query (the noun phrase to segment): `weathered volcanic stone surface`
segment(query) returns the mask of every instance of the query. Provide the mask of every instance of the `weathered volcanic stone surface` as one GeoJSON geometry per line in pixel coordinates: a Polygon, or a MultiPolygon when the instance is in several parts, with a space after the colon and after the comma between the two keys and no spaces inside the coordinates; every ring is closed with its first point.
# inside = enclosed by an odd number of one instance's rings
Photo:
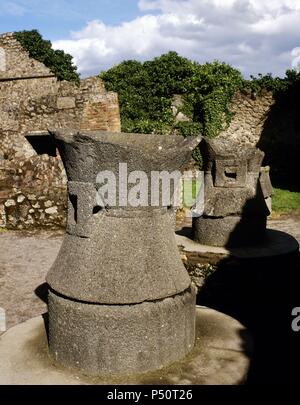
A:
{"type": "Polygon", "coordinates": [[[49,132],[54,136],[64,163],[67,175],[69,181],[84,182],[88,182],[95,181],[99,171],[109,170],[113,172],[117,175],[119,167],[119,163],[127,163],[128,167],[128,172],[139,170],[145,171],[148,175],[152,171],[160,171],[165,170],[170,171],[182,169],[190,159],[193,149],[199,144],[201,137],[192,136],[186,138],[176,135],[167,136],[150,134],[124,133],[97,131],[91,131],[81,132],[71,129],[54,129],[49,132]]]}
{"type": "Polygon", "coordinates": [[[196,307],[196,343],[189,355],[165,368],[151,372],[129,375],[92,377],[84,375],[78,371],[65,368],[54,362],[49,355],[44,321],[42,317],[33,318],[26,322],[18,325],[8,331],[0,337],[0,384],[58,385],[62,384],[71,385],[91,384],[120,385],[134,385],[138,384],[149,385],[164,385],[241,384],[246,381],[247,376],[253,351],[252,339],[245,327],[236,320],[224,314],[206,307],[196,307]]]}
{"type": "Polygon", "coordinates": [[[254,217],[250,218],[235,216],[229,216],[222,218],[215,218],[203,217],[193,218],[193,239],[197,242],[203,243],[204,240],[206,245],[229,247],[227,248],[249,245],[257,245],[263,240],[266,234],[266,217],[254,217]]]}
{"type": "MultiPolygon", "coordinates": [[[[242,147],[237,143],[231,140],[221,139],[220,138],[210,139],[206,137],[203,137],[203,141],[200,146],[203,156],[203,162],[206,171],[213,171],[214,166],[216,161],[223,163],[221,167],[227,166],[227,162],[232,163],[236,167],[238,162],[243,163],[247,163],[247,172],[258,173],[264,156],[264,152],[250,145],[242,147]]],[[[236,186],[235,180],[234,182],[232,178],[224,176],[224,180],[227,184],[232,182],[232,186],[236,186]]],[[[244,168],[241,168],[241,173],[239,177],[247,177],[244,168]]],[[[224,173],[222,172],[218,174],[222,177],[224,173]]]]}
{"type": "Polygon", "coordinates": [[[188,274],[181,261],[174,236],[174,204],[172,198],[183,168],[190,158],[193,150],[201,140],[197,137],[168,136],[98,132],[79,133],[73,130],[59,130],[53,132],[65,167],[68,179],[68,214],[67,233],[57,258],[47,276],[47,282],[50,286],[49,299],[49,348],[54,360],[67,367],[72,367],[91,375],[107,374],[136,373],[160,368],[182,358],[193,348],[195,337],[195,291],[188,274]],[[136,175],[134,183],[145,181],[143,190],[139,189],[138,193],[149,199],[145,203],[131,204],[131,200],[119,198],[130,193],[129,175],[136,175]],[[152,180],[153,171],[167,173],[169,186],[173,177],[168,200],[162,198],[165,191],[158,180],[156,193],[153,193],[152,180]],[[114,197],[107,199],[101,185],[112,179],[114,197]],[[156,196],[156,205],[149,205],[156,196]]]}
{"type": "Polygon", "coordinates": [[[82,238],[75,235],[66,234],[59,254],[47,277],[47,281],[52,289],[65,296],[87,302],[109,304],[128,304],[164,298],[186,290],[190,284],[190,279],[180,259],[174,235],[174,220],[171,210],[159,209],[140,213],[135,211],[130,213],[123,210],[116,210],[113,217],[112,211],[97,213],[96,223],[90,238],[82,238]]]}
{"type": "Polygon", "coordinates": [[[264,197],[265,198],[271,197],[273,193],[273,189],[270,178],[270,167],[268,166],[264,166],[266,167],[261,167],[260,172],[260,182],[264,197]]]}
{"type": "Polygon", "coordinates": [[[259,215],[263,216],[267,216],[269,212],[262,194],[260,188],[256,189],[254,185],[251,189],[247,188],[215,188],[213,192],[208,194],[208,197],[205,203],[205,208],[204,215],[214,217],[224,217],[232,215],[255,216],[259,215]]]}
{"type": "Polygon", "coordinates": [[[55,360],[64,366],[80,370],[90,375],[132,373],[158,369],[184,357],[193,348],[195,339],[195,310],[196,288],[193,287],[181,294],[160,301],[131,305],[96,305],[77,302],[59,296],[53,292],[49,292],[49,333],[50,353],[55,360]]]}
{"type": "Polygon", "coordinates": [[[194,240],[204,245],[227,247],[257,244],[264,238],[266,229],[266,219],[270,212],[270,206],[269,199],[272,192],[268,168],[262,171],[261,166],[265,154],[257,148],[250,146],[243,147],[232,141],[221,139],[204,139],[200,146],[203,158],[204,180],[204,209],[201,217],[193,217],[194,240]]]}
{"type": "Polygon", "coordinates": [[[140,170],[145,173],[150,183],[152,171],[180,171],[190,158],[194,148],[200,141],[200,137],[192,137],[170,136],[97,132],[79,133],[74,130],[53,131],[67,173],[69,198],[67,233],[59,254],[47,276],[47,282],[53,290],[67,297],[85,302],[107,304],[132,304],[169,297],[186,290],[190,285],[190,279],[179,257],[174,235],[174,215],[172,206],[164,206],[161,199],[156,206],[136,207],[128,206],[122,207],[117,201],[115,206],[109,205],[99,206],[97,202],[97,176],[99,172],[110,171],[116,176],[117,195],[124,183],[119,184],[119,163],[127,164],[127,173],[140,170]]]}

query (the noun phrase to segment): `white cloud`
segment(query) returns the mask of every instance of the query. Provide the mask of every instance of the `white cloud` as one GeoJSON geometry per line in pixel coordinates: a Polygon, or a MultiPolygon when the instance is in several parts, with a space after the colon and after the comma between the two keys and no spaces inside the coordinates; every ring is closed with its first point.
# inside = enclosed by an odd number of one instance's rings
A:
{"type": "Polygon", "coordinates": [[[246,74],[254,74],[271,72],[282,75],[292,64],[295,57],[292,52],[300,46],[300,0],[140,0],[138,4],[144,15],[117,26],[109,26],[98,20],[91,21],[80,31],[71,33],[71,39],[56,41],[53,45],[57,48],[62,48],[73,55],[81,73],[85,75],[98,73],[125,59],[147,60],[173,49],[182,55],[201,62],[210,61],[217,59],[231,64],[241,69],[246,74]]]}
{"type": "Polygon", "coordinates": [[[292,67],[298,69],[299,69],[300,65],[300,47],[297,47],[293,49],[291,53],[292,59],[292,67]]]}

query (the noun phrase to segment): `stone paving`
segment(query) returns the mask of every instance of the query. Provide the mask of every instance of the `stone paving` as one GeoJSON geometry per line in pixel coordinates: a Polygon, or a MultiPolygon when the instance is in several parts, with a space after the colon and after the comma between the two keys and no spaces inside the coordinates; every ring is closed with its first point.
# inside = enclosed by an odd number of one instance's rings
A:
{"type": "Polygon", "coordinates": [[[275,219],[270,220],[268,223],[268,227],[272,229],[277,229],[290,234],[291,235],[300,243],[300,214],[297,215],[289,216],[288,215],[281,218],[275,219]]]}

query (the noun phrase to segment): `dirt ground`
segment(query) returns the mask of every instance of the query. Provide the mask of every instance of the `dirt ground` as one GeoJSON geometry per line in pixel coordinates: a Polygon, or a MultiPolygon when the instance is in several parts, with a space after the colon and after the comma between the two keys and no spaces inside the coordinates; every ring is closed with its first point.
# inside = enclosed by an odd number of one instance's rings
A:
{"type": "MultiPolygon", "coordinates": [[[[0,233],[0,307],[4,309],[6,314],[6,325],[7,329],[30,318],[38,315],[46,311],[46,304],[43,300],[45,296],[45,277],[50,267],[57,255],[63,238],[64,232],[60,231],[45,231],[33,232],[8,231],[0,233]]],[[[269,228],[281,230],[292,235],[300,242],[300,215],[287,215],[281,218],[269,220],[269,228]]]]}
{"type": "Polygon", "coordinates": [[[63,237],[63,232],[43,231],[34,233],[15,231],[0,232],[0,307],[6,310],[6,327],[9,328],[14,325],[45,312],[46,308],[46,304],[38,297],[43,293],[42,289],[35,290],[44,283],[47,272],[58,253],[63,237]]]}

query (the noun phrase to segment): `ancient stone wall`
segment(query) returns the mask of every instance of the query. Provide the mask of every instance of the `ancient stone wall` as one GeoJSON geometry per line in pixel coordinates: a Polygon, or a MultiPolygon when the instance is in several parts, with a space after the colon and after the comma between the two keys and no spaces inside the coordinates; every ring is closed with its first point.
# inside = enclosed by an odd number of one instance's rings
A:
{"type": "Polygon", "coordinates": [[[218,137],[221,138],[233,140],[243,145],[247,144],[249,145],[256,146],[261,136],[265,122],[272,106],[275,101],[271,92],[264,91],[260,96],[253,93],[249,94],[244,94],[238,91],[233,98],[230,110],[233,112],[233,118],[228,128],[221,132],[218,137]]]}
{"type": "Polygon", "coordinates": [[[40,226],[64,225],[65,221],[66,197],[66,180],[64,171],[59,155],[51,143],[51,139],[45,134],[48,128],[63,127],[72,127],[84,130],[100,130],[116,132],[120,132],[120,116],[118,98],[116,93],[106,91],[103,83],[100,79],[93,77],[82,80],[79,86],[73,83],[64,81],[58,81],[48,68],[41,63],[31,58],[11,33],[0,36],[0,226],[19,229],[40,226]]]}
{"type": "Polygon", "coordinates": [[[258,147],[265,152],[264,164],[271,167],[270,173],[272,182],[275,187],[299,191],[299,180],[298,175],[299,171],[300,137],[299,94],[299,88],[296,84],[286,91],[275,96],[271,92],[263,91],[258,95],[253,93],[249,94],[236,93],[232,103],[231,109],[234,114],[233,118],[228,128],[220,133],[219,137],[236,141],[242,146],[249,145],[258,147]]]}
{"type": "Polygon", "coordinates": [[[52,72],[43,64],[36,60],[28,57],[28,53],[24,50],[19,42],[15,38],[11,32],[6,34],[0,35],[0,46],[2,57],[1,56],[2,62],[0,72],[0,79],[13,78],[23,78],[34,76],[54,76],[52,72]]]}

